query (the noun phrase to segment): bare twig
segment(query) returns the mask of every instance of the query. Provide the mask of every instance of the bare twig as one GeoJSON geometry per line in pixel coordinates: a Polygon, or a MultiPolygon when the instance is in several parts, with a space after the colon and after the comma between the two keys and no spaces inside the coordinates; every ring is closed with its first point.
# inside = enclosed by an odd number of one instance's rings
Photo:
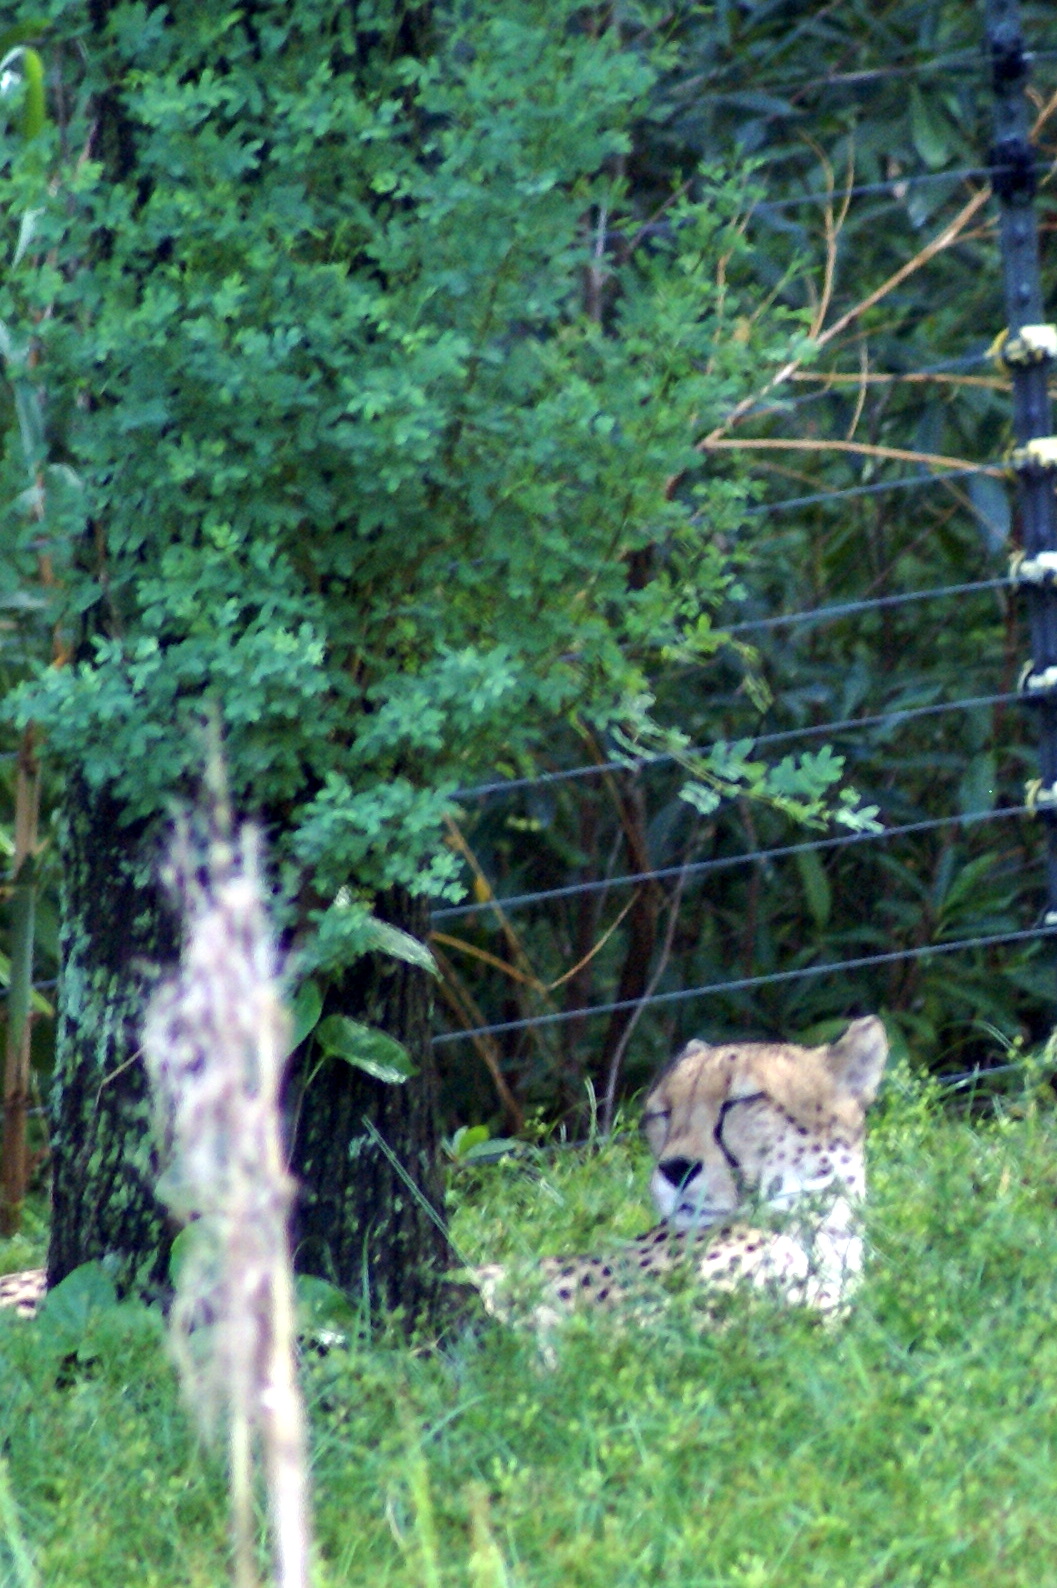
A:
{"type": "MultiPolygon", "coordinates": [[[[936,255],[960,239],[969,223],[984,206],[990,197],[990,187],[984,187],[976,192],[949,223],[944,227],[914,256],[875,289],[814,338],[811,345],[812,353],[830,343],[860,316],[887,296],[906,279],[920,269],[936,255]]],[[[701,450],[712,450],[720,438],[741,420],[770,392],[790,379],[800,368],[804,361],[804,355],[786,361],[760,389],[740,401],[720,424],[697,444],[701,450]]]]}
{"type": "Polygon", "coordinates": [[[902,448],[845,440],[822,438],[743,438],[717,437],[699,442],[699,449],[703,451],[736,450],[843,452],[886,460],[922,464],[930,467],[968,469],[1000,478],[1004,477],[1005,470],[996,465],[982,465],[974,461],[902,448]]]}
{"type": "Polygon", "coordinates": [[[18,1232],[28,1176],[26,1120],[29,1101],[31,1018],[35,905],[36,889],[34,873],[40,793],[40,770],[35,751],[35,731],[32,724],[26,726],[19,751],[16,785],[14,851],[12,863],[10,985],[8,1001],[3,1107],[2,1156],[2,1184],[0,1188],[0,1233],[9,1237],[18,1232]]]}
{"type": "Polygon", "coordinates": [[[652,998],[668,964],[673,944],[681,899],[689,867],[683,865],[672,893],[665,935],[654,971],[642,995],[623,1030],[611,1056],[608,1069],[602,1111],[602,1132],[608,1135],[611,1131],[615,1112],[616,1092],[622,1063],[635,1028],[642,1014],[652,998]]]}
{"type": "MultiPolygon", "coordinates": [[[[440,993],[464,1028],[469,1031],[486,1023],[483,1013],[452,964],[436,945],[439,934],[431,934],[431,944],[441,974],[440,993]]],[[[472,1040],[478,1055],[488,1071],[503,1109],[508,1128],[517,1135],[524,1126],[524,1112],[512,1093],[503,1073],[498,1046],[491,1039],[474,1036],[472,1040]]]]}

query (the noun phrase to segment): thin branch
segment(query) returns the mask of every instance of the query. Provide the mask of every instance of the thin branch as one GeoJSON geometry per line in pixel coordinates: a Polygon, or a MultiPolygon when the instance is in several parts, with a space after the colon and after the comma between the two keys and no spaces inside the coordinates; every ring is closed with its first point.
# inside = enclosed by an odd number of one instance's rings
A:
{"type": "Polygon", "coordinates": [[[636,1005],[617,1043],[610,1060],[602,1109],[602,1132],[607,1136],[611,1131],[615,1110],[616,1090],[622,1063],[633,1033],[644,1010],[652,1000],[670,958],[683,890],[688,871],[688,864],[684,864],[673,891],[665,935],[655,969],[642,996],[636,1005]]]}
{"type": "Polygon", "coordinates": [[[474,1022],[478,1028],[486,1024],[485,1016],[451,963],[438,949],[434,948],[434,954],[442,975],[440,986],[441,994],[471,1039],[478,1055],[490,1076],[509,1128],[513,1134],[519,1134],[524,1124],[524,1113],[512,1092],[502,1072],[497,1044],[486,1036],[474,1033],[474,1022]]]}
{"type": "MultiPolygon", "coordinates": [[[[869,309],[875,305],[940,252],[957,241],[973,217],[983,208],[990,196],[990,187],[979,190],[944,228],[910,260],[815,339],[812,345],[812,353],[825,346],[869,309]]],[[[723,422],[698,443],[700,450],[708,450],[747,414],[770,392],[787,381],[803,364],[805,355],[789,360],[757,391],[738,402],[723,422]]]]}
{"type": "Polygon", "coordinates": [[[832,451],[850,453],[887,460],[913,463],[938,468],[965,469],[1003,479],[1006,472],[1001,466],[980,464],[964,459],[906,449],[846,440],[819,438],[731,438],[718,436],[714,439],[706,438],[698,444],[698,450],[710,452],[722,450],[764,450],[819,452],[832,451]]]}

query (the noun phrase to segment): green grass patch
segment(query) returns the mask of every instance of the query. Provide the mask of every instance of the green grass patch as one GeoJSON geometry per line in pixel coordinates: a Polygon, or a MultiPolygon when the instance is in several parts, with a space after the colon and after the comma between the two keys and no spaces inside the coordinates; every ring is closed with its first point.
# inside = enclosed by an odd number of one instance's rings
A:
{"type": "Polygon", "coordinates": [[[0,1276],[36,1267],[43,1267],[46,1262],[48,1230],[48,1211],[46,1198],[37,1193],[31,1193],[23,1204],[19,1233],[9,1238],[0,1238],[0,1276]]]}
{"type": "MultiPolygon", "coordinates": [[[[555,1366],[546,1368],[531,1334],[488,1323],[439,1352],[380,1340],[304,1363],[311,1411],[319,1584],[564,1588],[667,1584],[674,1588],[908,1588],[952,1582],[1036,1588],[1057,1545],[1057,1218],[1057,1118],[1050,1103],[1027,1096],[983,1121],[949,1117],[922,1096],[892,1088],[872,1131],[869,1270],[850,1320],[834,1327],[748,1299],[720,1334],[698,1328],[689,1298],[676,1296],[663,1316],[629,1327],[601,1314],[577,1316],[562,1333],[555,1366]]],[[[142,1308],[93,1313],[75,1353],[44,1327],[0,1317],[0,1423],[19,1535],[45,1588],[220,1584],[226,1581],[226,1525],[220,1461],[197,1443],[180,1402],[156,1321],[142,1308]]],[[[455,1235],[468,1260],[583,1249],[633,1233],[649,1222],[641,1148],[629,1138],[591,1155],[556,1149],[457,1173],[452,1193],[455,1235]]],[[[0,1583],[20,1582],[10,1541],[0,1545],[0,1583]]]]}

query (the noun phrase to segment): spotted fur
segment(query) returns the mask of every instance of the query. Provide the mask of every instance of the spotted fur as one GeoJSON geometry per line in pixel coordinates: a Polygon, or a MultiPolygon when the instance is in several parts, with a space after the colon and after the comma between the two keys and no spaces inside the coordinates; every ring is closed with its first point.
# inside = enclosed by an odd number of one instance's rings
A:
{"type": "Polygon", "coordinates": [[[33,1269],[0,1276],[0,1308],[12,1309],[20,1316],[28,1318],[34,1316],[46,1290],[46,1277],[44,1269],[33,1269]]]}
{"type": "MultiPolygon", "coordinates": [[[[815,1049],[786,1044],[688,1044],[646,1098],[643,1126],[655,1160],[650,1189],[663,1222],[607,1255],[545,1260],[534,1269],[539,1296],[532,1317],[543,1328],[577,1305],[620,1306],[658,1281],[690,1283],[707,1301],[744,1285],[829,1313],[842,1305],[863,1264],[859,1211],[865,1192],[864,1125],[887,1059],[888,1045],[882,1022],[873,1017],[854,1021],[836,1043],[815,1049]]],[[[498,1264],[474,1270],[487,1308],[505,1317],[517,1316],[517,1277],[498,1264]]]]}

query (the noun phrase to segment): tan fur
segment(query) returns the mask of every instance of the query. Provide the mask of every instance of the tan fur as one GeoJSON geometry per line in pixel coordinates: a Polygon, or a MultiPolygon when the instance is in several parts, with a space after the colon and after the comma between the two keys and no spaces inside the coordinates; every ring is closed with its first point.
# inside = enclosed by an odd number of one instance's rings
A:
{"type": "MultiPolygon", "coordinates": [[[[656,1162],[650,1186],[663,1223],[608,1255],[545,1260],[536,1268],[538,1299],[532,1316],[543,1329],[577,1304],[621,1305],[659,1276],[682,1275],[707,1298],[743,1286],[770,1291],[786,1301],[831,1311],[842,1305],[863,1261],[858,1209],[865,1191],[864,1122],[886,1062],[888,1047],[882,1022],[872,1017],[854,1022],[835,1044],[810,1049],[788,1044],[689,1044],[662,1075],[647,1098],[643,1123],[656,1162]]],[[[497,1264],[474,1271],[488,1309],[509,1318],[518,1312],[507,1270],[497,1264]]]]}
{"type": "Polygon", "coordinates": [[[44,1269],[34,1269],[0,1276],[0,1308],[12,1309],[21,1317],[33,1317],[46,1290],[46,1277],[44,1269]]]}

